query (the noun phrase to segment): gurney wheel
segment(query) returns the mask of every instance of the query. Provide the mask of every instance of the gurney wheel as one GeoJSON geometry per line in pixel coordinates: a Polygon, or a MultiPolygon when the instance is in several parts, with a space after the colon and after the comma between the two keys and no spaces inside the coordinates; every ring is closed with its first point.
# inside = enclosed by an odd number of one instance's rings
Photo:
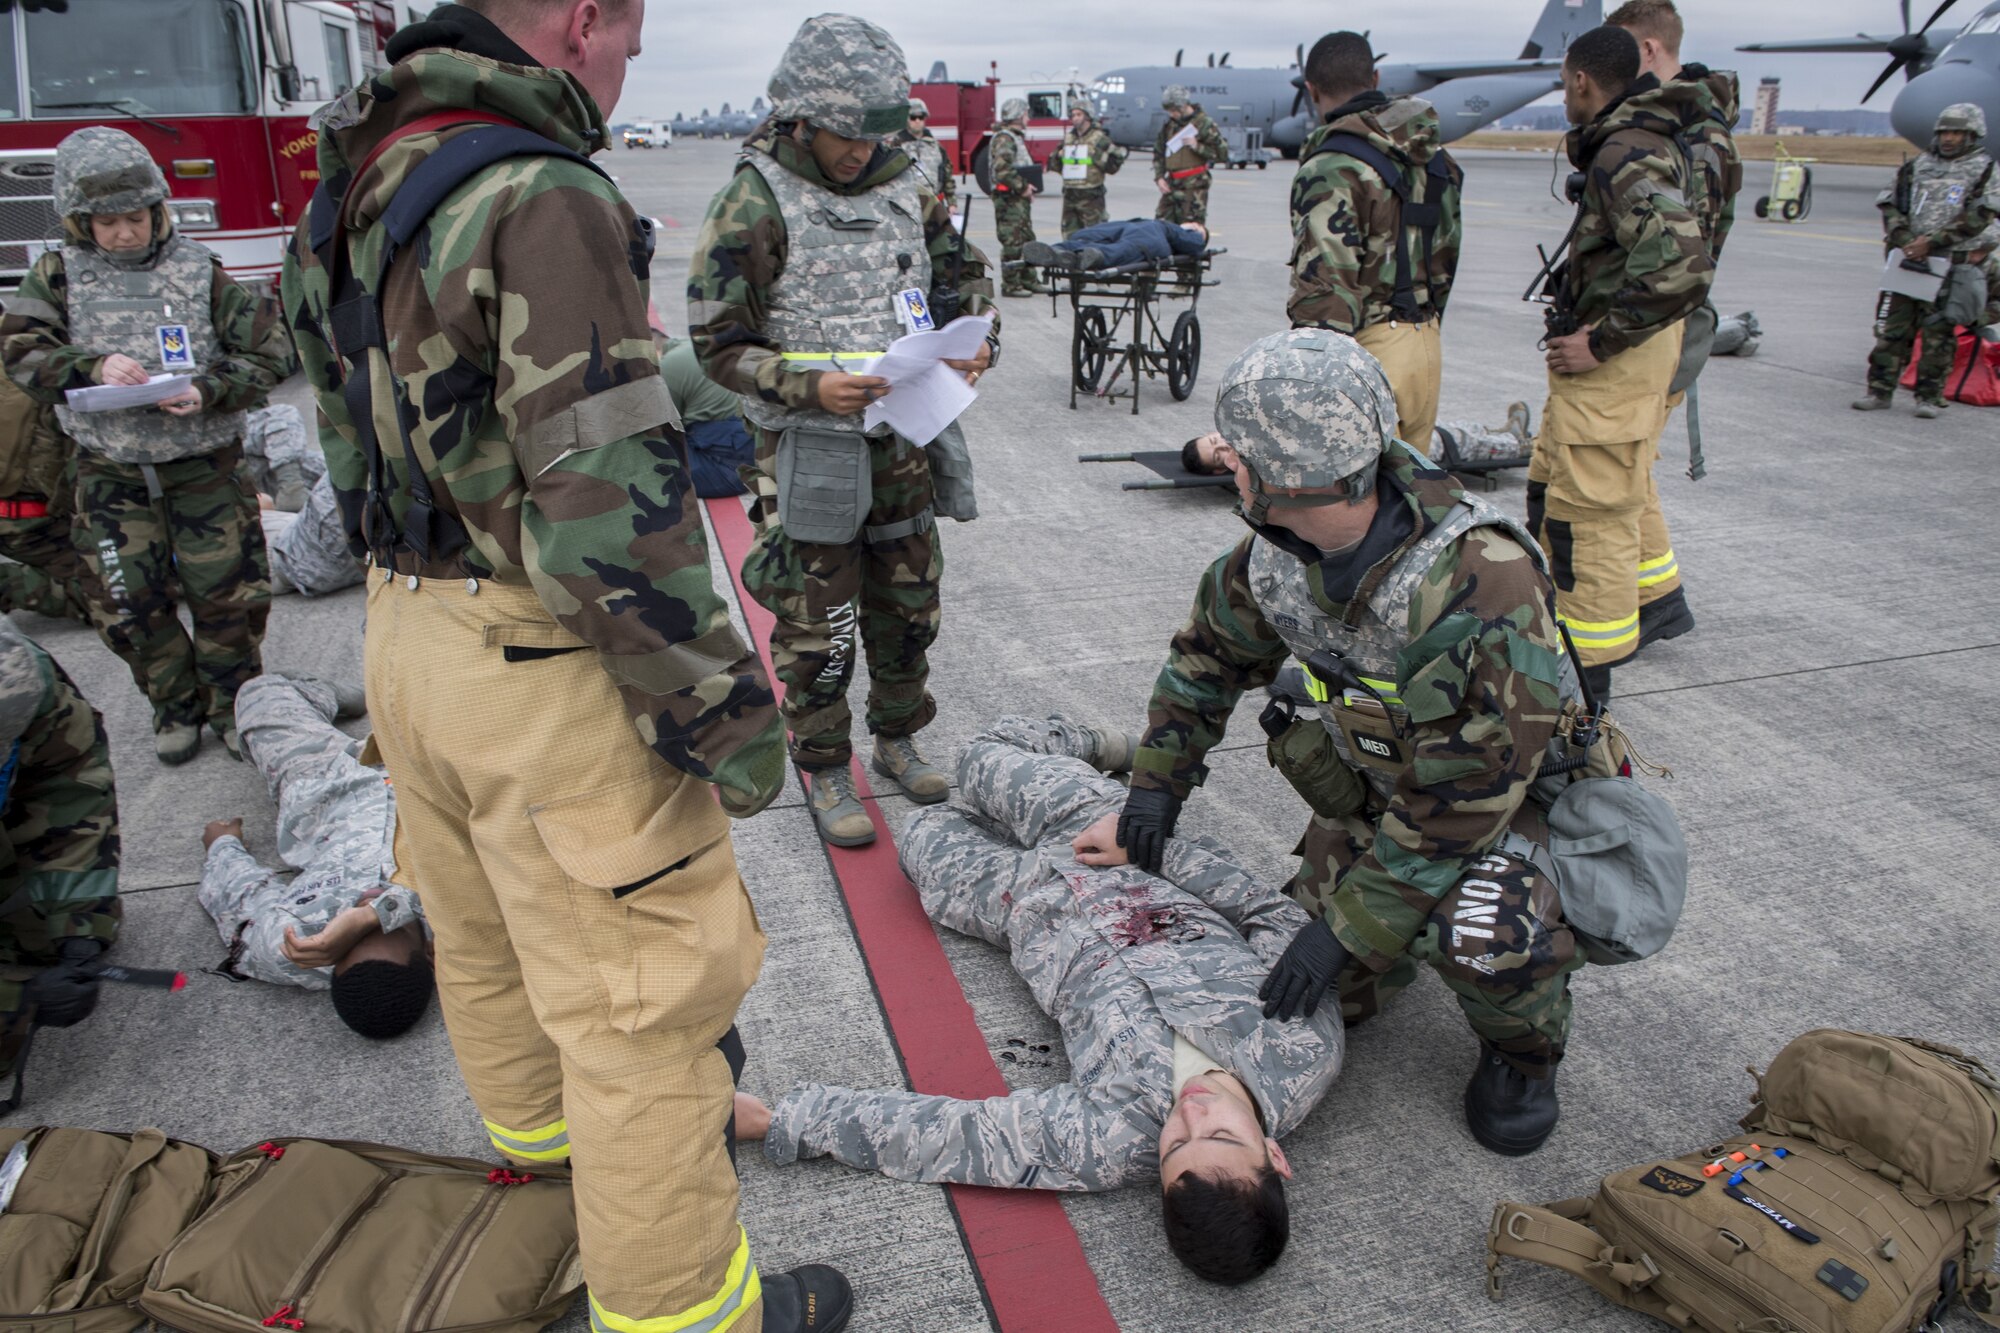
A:
{"type": "Polygon", "coordinates": [[[1110,338],[1108,321],[1101,307],[1085,306],[1077,310],[1073,327],[1072,366],[1077,388],[1095,392],[1108,362],[1110,338]]]}
{"type": "Polygon", "coordinates": [[[1181,313],[1176,319],[1167,349],[1167,374],[1170,391],[1175,400],[1184,401],[1191,395],[1199,369],[1201,342],[1199,321],[1194,311],[1188,310],[1181,313]]]}

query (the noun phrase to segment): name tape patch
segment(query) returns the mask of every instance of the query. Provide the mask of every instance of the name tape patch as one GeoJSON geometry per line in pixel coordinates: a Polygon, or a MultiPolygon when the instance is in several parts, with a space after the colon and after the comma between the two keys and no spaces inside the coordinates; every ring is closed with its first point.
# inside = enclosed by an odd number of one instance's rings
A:
{"type": "Polygon", "coordinates": [[[1679,1174],[1664,1167],[1655,1167],[1641,1177],[1640,1183],[1659,1192],[1677,1197],[1687,1197],[1699,1192],[1708,1182],[1679,1174]]]}

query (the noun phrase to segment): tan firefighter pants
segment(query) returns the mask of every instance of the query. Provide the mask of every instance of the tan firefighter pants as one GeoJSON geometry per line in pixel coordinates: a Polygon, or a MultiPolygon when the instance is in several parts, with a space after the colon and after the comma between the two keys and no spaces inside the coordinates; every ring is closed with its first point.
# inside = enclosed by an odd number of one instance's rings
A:
{"type": "MultiPolygon", "coordinates": [[[[1538,539],[1551,559],[1558,608],[1586,665],[1613,665],[1633,655],[1639,637],[1640,582],[1649,544],[1672,565],[1671,550],[1651,471],[1665,419],[1667,390],[1680,356],[1679,324],[1576,376],[1549,372],[1549,395],[1530,468],[1531,495],[1540,487],[1538,539]]],[[[1672,589],[1658,582],[1647,601],[1672,589]]]]}
{"type": "Polygon", "coordinates": [[[1441,338],[1439,321],[1433,319],[1421,325],[1398,321],[1365,326],[1355,336],[1357,341],[1380,362],[1396,400],[1399,416],[1398,437],[1426,456],[1438,414],[1441,374],[1441,338]]]}
{"type": "MultiPolygon", "coordinates": [[[[1681,587],[1681,579],[1667,524],[1662,511],[1653,468],[1648,468],[1648,502],[1641,519],[1641,545],[1638,584],[1639,604],[1642,608],[1681,587]]],[[[1670,395],[1666,402],[1667,422],[1685,399],[1684,393],[1670,395]]],[[[1652,454],[1656,464],[1667,423],[1663,421],[1662,432],[1655,436],[1652,454]]]]}
{"type": "Polygon", "coordinates": [[[461,1072],[496,1147],[523,1163],[570,1160],[593,1329],[648,1333],[730,1329],[759,1333],[762,1291],[737,1216],[737,1182],[724,1144],[734,1084],[718,1044],[761,965],[764,941],[734,859],[727,823],[707,786],[674,771],[642,743],[592,649],[507,663],[502,650],[580,647],[527,588],[436,579],[412,588],[370,570],[365,679],[378,746],[398,797],[398,877],[418,891],[435,935],[440,1001],[461,1072]]]}

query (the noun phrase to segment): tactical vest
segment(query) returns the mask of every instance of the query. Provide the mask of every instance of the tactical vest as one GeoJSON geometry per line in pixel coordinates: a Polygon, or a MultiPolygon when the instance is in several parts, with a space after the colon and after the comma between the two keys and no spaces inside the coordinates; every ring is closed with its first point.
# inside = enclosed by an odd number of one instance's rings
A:
{"type": "Polygon", "coordinates": [[[1073,130],[1066,134],[1062,146],[1060,161],[1063,189],[1080,191],[1102,189],[1105,184],[1105,173],[1097,161],[1095,152],[1097,132],[1094,128],[1078,138],[1073,130]]]}
{"type": "Polygon", "coordinates": [[[928,135],[910,137],[899,146],[911,160],[915,169],[925,177],[934,194],[942,198],[950,175],[944,149],[936,139],[928,135]]]}
{"type": "MultiPolygon", "coordinates": [[[[69,340],[76,346],[129,356],[155,375],[166,371],[161,347],[171,329],[184,328],[192,366],[173,373],[202,373],[227,355],[212,322],[214,254],[206,248],[175,234],[166,242],[154,263],[144,270],[122,269],[91,248],[66,243],[61,253],[68,284],[69,340]]],[[[241,439],[245,424],[244,413],[204,411],[183,418],[149,409],[80,414],[60,405],[55,410],[64,429],[83,450],[125,464],[155,464],[211,454],[241,439]]]]}
{"type": "Polygon", "coordinates": [[[1897,188],[1906,198],[1899,200],[1916,235],[1929,235],[1955,223],[1966,209],[1991,187],[1994,168],[1993,159],[1983,152],[1973,151],[1948,160],[1928,152],[1913,160],[1898,177],[1897,188]]]}
{"type": "MultiPolygon", "coordinates": [[[[1397,690],[1398,655],[1412,640],[1409,624],[1410,601],[1432,566],[1456,542],[1477,527],[1496,526],[1513,536],[1546,574],[1546,557],[1523,527],[1484,500],[1461,494],[1454,509],[1398,559],[1364,604],[1351,607],[1345,621],[1330,615],[1314,600],[1301,561],[1260,538],[1254,543],[1248,566],[1251,593],[1264,618],[1302,665],[1315,653],[1330,653],[1350,667],[1356,686],[1321,681],[1309,668],[1305,676],[1323,722],[1343,762],[1363,776],[1380,800],[1389,799],[1403,770],[1412,762],[1409,714],[1397,690]]],[[[1566,663],[1560,688],[1564,702],[1581,697],[1572,669],[1566,663]]]]}
{"type": "MultiPolygon", "coordinates": [[[[742,159],[760,174],[773,195],[785,227],[788,251],[784,268],[767,291],[764,333],[781,345],[786,363],[797,368],[859,372],[862,364],[881,354],[905,331],[898,314],[898,294],[911,288],[928,298],[933,279],[923,223],[926,211],[920,175],[908,170],[858,195],[839,194],[747,152],[742,159]]],[[[758,427],[779,432],[798,425],[865,434],[862,414],[838,415],[815,409],[792,409],[744,394],[744,414],[758,427]]]]}
{"type": "Polygon", "coordinates": [[[1205,113],[1198,112],[1183,124],[1169,123],[1162,142],[1169,143],[1184,130],[1193,132],[1185,145],[1167,154],[1160,169],[1170,175],[1180,172],[1209,167],[1210,163],[1199,152],[1201,131],[1205,113]]]}

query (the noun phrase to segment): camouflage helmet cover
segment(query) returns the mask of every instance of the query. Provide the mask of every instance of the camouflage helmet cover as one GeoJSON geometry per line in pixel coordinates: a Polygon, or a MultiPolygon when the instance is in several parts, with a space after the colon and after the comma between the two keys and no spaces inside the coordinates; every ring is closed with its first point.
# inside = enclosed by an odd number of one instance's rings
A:
{"type": "Polygon", "coordinates": [[[927,104],[923,99],[913,95],[908,100],[908,109],[911,114],[921,113],[927,116],[930,112],[927,104]]]}
{"type": "Polygon", "coordinates": [[[1171,85],[1164,90],[1161,96],[1161,105],[1165,108],[1187,107],[1191,105],[1191,96],[1187,88],[1182,85],[1171,85]]]}
{"type": "Polygon", "coordinates": [[[84,214],[122,214],[162,203],[170,194],[162,172],[143,145],[125,131],[103,126],[89,126],[68,135],[58,146],[55,168],[54,189],[57,210],[64,218],[84,214]]]}
{"type": "Polygon", "coordinates": [[[1008,99],[1000,108],[999,121],[1003,124],[1026,119],[1029,112],[1028,104],[1025,100],[1017,97],[1008,99]]]}
{"type": "Polygon", "coordinates": [[[1939,115],[1934,127],[1934,133],[1956,130],[1966,132],[1972,137],[1972,147],[1977,147],[1986,135],[1986,122],[1983,109],[1977,103],[1961,102],[1947,106],[1939,115]]]}
{"type": "Polygon", "coordinates": [[[906,128],[911,100],[906,58],[899,45],[885,30],[866,20],[843,14],[825,14],[807,19],[784,51],[767,87],[774,119],[806,122],[848,139],[881,140],[906,128]]]}
{"type": "Polygon", "coordinates": [[[1301,328],[1270,335],[1249,346],[1227,369],[1217,394],[1215,427],[1244,463],[1260,502],[1255,508],[1329,502],[1324,496],[1305,499],[1269,495],[1271,491],[1323,491],[1339,488],[1339,498],[1355,504],[1373,491],[1375,465],[1395,433],[1397,407],[1379,363],[1352,338],[1329,330],[1301,328]]]}

